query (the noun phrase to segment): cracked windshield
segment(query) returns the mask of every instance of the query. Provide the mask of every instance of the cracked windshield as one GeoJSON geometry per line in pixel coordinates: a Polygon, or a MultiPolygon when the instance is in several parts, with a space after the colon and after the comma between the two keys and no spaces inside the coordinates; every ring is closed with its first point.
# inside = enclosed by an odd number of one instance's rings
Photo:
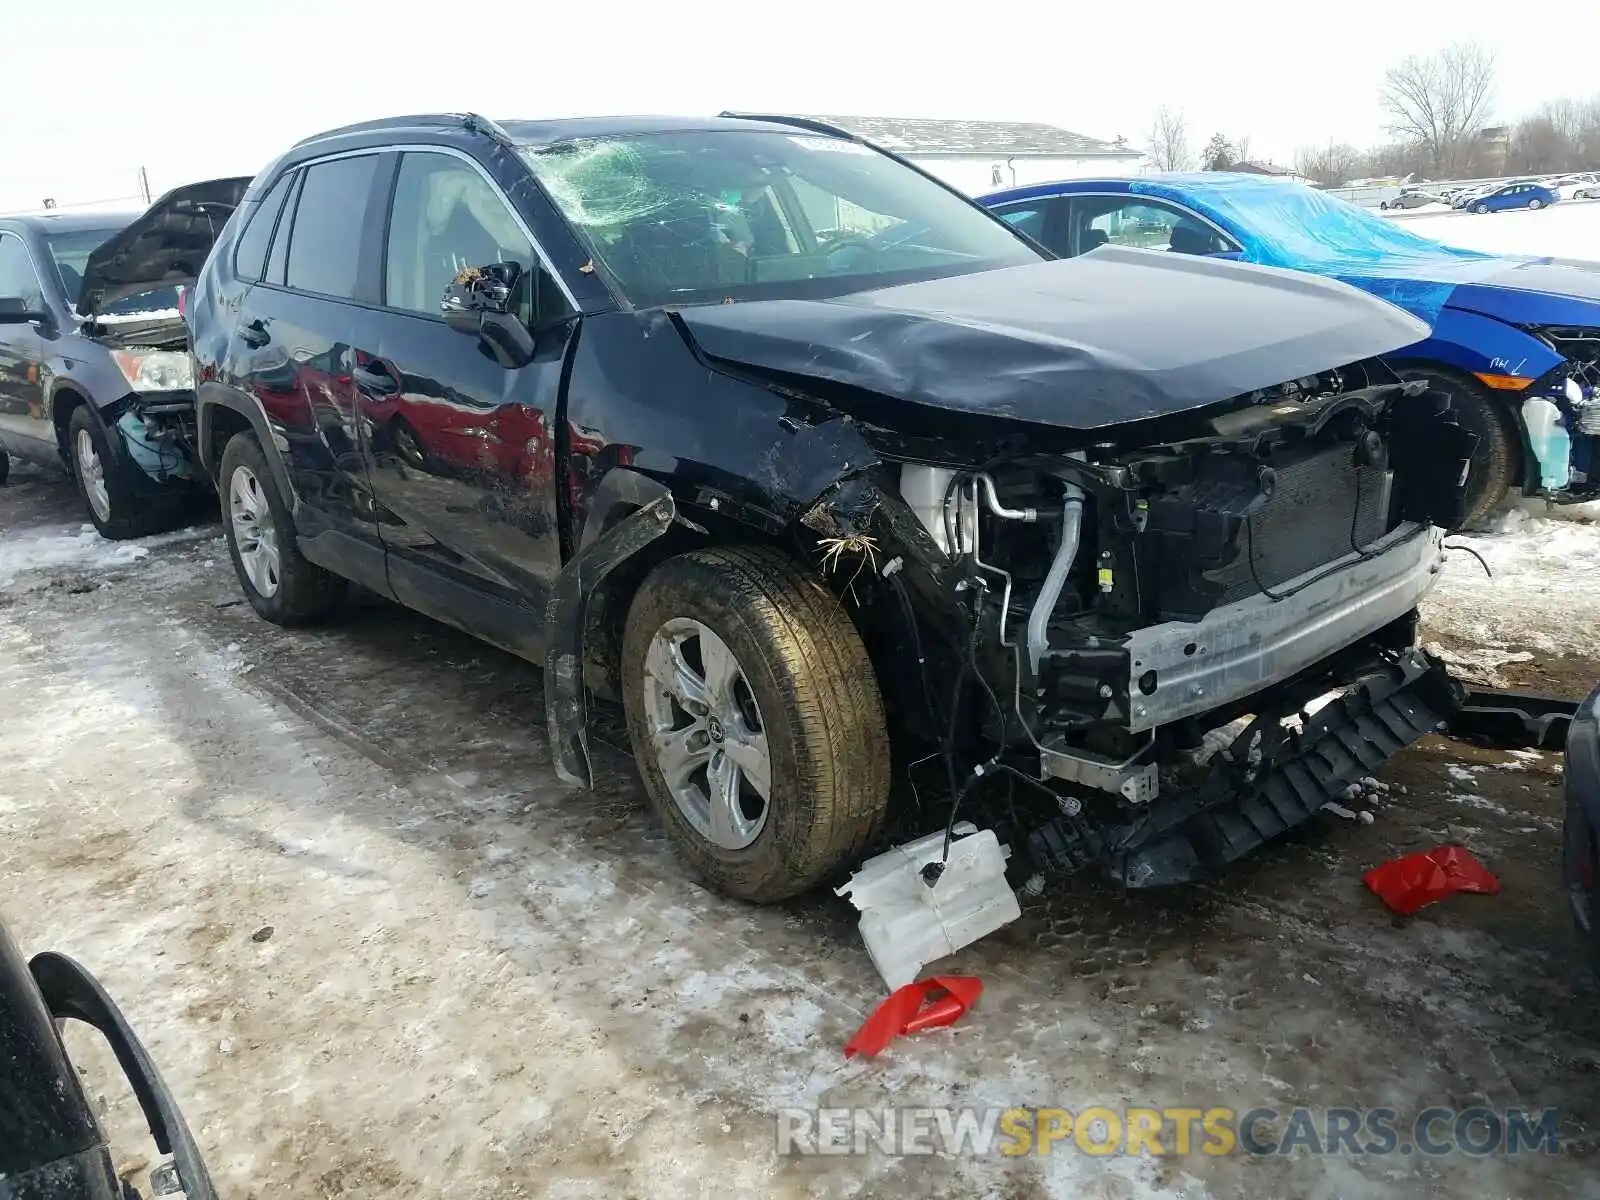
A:
{"type": "Polygon", "coordinates": [[[525,152],[537,178],[634,305],[840,293],[1036,261],[1041,257],[999,224],[921,174],[857,143],[803,133],[727,132],[714,135],[670,133],[575,140],[525,152]]]}

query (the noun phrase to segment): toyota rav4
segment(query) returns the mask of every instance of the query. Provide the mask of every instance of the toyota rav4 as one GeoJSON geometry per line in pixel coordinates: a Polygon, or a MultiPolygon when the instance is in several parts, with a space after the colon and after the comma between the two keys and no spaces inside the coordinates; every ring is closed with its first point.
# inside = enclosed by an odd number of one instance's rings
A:
{"type": "Polygon", "coordinates": [[[564,779],[588,783],[588,696],[620,699],[649,801],[694,870],[731,896],[775,902],[832,876],[891,831],[958,834],[980,815],[1009,841],[1018,870],[1065,873],[1093,864],[1133,887],[1195,879],[1295,824],[1438,723],[1456,691],[1414,644],[1416,607],[1441,565],[1440,531],[1457,525],[1473,440],[1426,384],[1399,382],[1376,357],[1426,336],[1424,323],[1343,283],[1248,265],[1112,247],[1062,262],[920,169],[837,128],[793,117],[492,122],[472,115],[397,117],[303,140],[258,175],[210,254],[189,306],[201,459],[217,481],[231,555],[247,599],[264,618],[288,626],[326,617],[353,582],[544,665],[551,755],[564,779]]]}

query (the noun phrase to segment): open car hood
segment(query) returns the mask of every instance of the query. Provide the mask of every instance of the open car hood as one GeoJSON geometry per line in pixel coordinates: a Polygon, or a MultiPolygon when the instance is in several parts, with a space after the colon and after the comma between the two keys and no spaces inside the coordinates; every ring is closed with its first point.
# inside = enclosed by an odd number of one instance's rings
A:
{"type": "Polygon", "coordinates": [[[89,318],[108,304],[166,286],[192,284],[222,228],[239,203],[249,183],[249,178],[226,178],[183,186],[164,194],[144,214],[93,251],[85,265],[77,307],[78,314],[89,318]]]}
{"type": "Polygon", "coordinates": [[[1310,275],[1191,256],[1107,246],[1079,257],[873,290],[824,300],[771,300],[684,308],[680,315],[703,354],[785,376],[823,379],[926,405],[1087,431],[1187,411],[1398,349],[1429,336],[1427,324],[1350,286],[1310,275]]]}

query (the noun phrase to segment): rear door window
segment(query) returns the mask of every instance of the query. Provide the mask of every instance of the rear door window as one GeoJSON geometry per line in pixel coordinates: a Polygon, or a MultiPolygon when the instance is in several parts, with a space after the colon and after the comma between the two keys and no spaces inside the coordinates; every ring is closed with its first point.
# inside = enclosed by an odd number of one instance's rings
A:
{"type": "Polygon", "coordinates": [[[1077,199],[1073,221],[1072,253],[1081,254],[1106,244],[1204,256],[1241,249],[1200,218],[1174,205],[1141,197],[1082,196],[1077,199]]]}
{"type": "Polygon", "coordinates": [[[1069,252],[1065,242],[1066,222],[1064,218],[1067,207],[1067,201],[1059,196],[1016,201],[994,208],[996,215],[1035,241],[1045,246],[1057,255],[1066,256],[1069,252]]]}
{"type": "Polygon", "coordinates": [[[291,288],[339,299],[361,299],[360,261],[368,202],[378,161],[376,154],[345,158],[312,164],[305,170],[288,246],[286,284],[291,288]]]}

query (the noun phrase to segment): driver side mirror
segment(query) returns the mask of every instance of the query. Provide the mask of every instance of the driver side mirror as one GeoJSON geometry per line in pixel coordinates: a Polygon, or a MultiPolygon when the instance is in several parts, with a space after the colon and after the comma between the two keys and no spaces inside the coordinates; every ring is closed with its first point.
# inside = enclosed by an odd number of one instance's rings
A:
{"type": "Polygon", "coordinates": [[[524,274],[520,265],[513,261],[466,268],[459,272],[447,287],[440,303],[440,310],[447,326],[460,332],[475,336],[503,367],[517,368],[532,360],[535,348],[532,334],[515,312],[514,295],[524,274]]]}
{"type": "Polygon", "coordinates": [[[49,323],[51,319],[50,314],[38,308],[30,308],[24,299],[13,297],[0,298],[0,325],[14,324],[49,323]]]}

